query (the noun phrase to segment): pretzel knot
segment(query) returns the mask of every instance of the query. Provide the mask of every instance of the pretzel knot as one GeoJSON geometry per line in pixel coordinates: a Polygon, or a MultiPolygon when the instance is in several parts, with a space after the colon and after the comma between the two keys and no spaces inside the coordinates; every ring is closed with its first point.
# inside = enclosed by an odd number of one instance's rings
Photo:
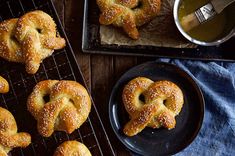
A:
{"type": "Polygon", "coordinates": [[[124,129],[124,133],[129,136],[133,136],[142,131],[146,127],[158,128],[163,127],[170,129],[174,128],[176,124],[175,116],[179,114],[182,108],[184,102],[182,90],[175,84],[169,81],[160,81],[154,82],[147,78],[142,77],[138,77],[130,81],[124,88],[122,96],[123,102],[126,110],[130,116],[131,120],[125,125],[124,129]],[[143,94],[144,99],[139,98],[143,94]]]}
{"type": "Polygon", "coordinates": [[[46,80],[38,83],[33,90],[32,94],[29,97],[27,103],[28,109],[38,122],[37,125],[39,133],[44,137],[48,137],[56,130],[60,131],[64,131],[70,134],[76,129],[78,128],[84,123],[88,116],[91,108],[91,101],[89,95],[84,87],[78,83],[74,81],[68,81],[46,80]]]}
{"type": "Polygon", "coordinates": [[[56,25],[52,18],[47,14],[42,11],[36,10],[38,11],[34,11],[26,13],[26,14],[19,18],[15,32],[15,36],[22,46],[22,50],[24,53],[25,60],[26,66],[26,71],[31,74],[32,74],[36,73],[39,68],[41,61],[52,54],[55,48],[56,49],[60,49],[64,47],[65,45],[65,41],[64,39],[57,36],[56,27],[56,25]]]}
{"type": "Polygon", "coordinates": [[[28,146],[31,142],[31,136],[27,133],[22,132],[18,133],[17,130],[17,125],[15,120],[12,114],[7,110],[1,107],[0,108],[0,155],[3,156],[7,156],[7,153],[13,148],[20,147],[24,147],[28,146]]]}
{"type": "Polygon", "coordinates": [[[0,75],[0,93],[7,93],[9,90],[9,85],[7,81],[8,80],[6,80],[2,77],[0,75]]]}
{"type": "Polygon", "coordinates": [[[60,146],[57,147],[55,152],[53,156],[91,156],[91,154],[89,150],[84,144],[74,140],[75,141],[67,141],[63,142],[60,146]]]}
{"type": "Polygon", "coordinates": [[[0,23],[0,57],[1,57],[9,61],[21,63],[24,63],[24,59],[23,54],[22,52],[20,43],[18,42],[14,36],[14,34],[18,19],[16,18],[12,19],[6,20],[0,23]]]}
{"type": "Polygon", "coordinates": [[[100,23],[104,25],[108,25],[112,24],[119,27],[123,27],[124,31],[133,39],[138,39],[139,37],[139,33],[137,29],[137,27],[141,26],[145,24],[154,18],[160,12],[161,0],[97,0],[97,3],[102,13],[101,14],[99,19],[100,23]]]}

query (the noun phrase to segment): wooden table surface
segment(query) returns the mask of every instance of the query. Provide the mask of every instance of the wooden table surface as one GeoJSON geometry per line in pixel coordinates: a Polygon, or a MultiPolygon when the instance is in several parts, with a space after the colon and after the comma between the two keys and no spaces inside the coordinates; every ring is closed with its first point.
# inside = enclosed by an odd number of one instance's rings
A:
{"type": "Polygon", "coordinates": [[[106,130],[116,155],[130,155],[130,152],[127,151],[122,143],[118,140],[113,131],[110,124],[108,114],[108,104],[109,98],[112,88],[121,75],[125,73],[128,69],[134,66],[143,62],[153,60],[153,58],[145,58],[125,56],[113,56],[88,54],[84,54],[81,49],[82,45],[82,34],[83,12],[83,0],[53,0],[59,15],[69,39],[76,56],[79,65],[82,71],[86,82],[89,88],[106,130]]]}

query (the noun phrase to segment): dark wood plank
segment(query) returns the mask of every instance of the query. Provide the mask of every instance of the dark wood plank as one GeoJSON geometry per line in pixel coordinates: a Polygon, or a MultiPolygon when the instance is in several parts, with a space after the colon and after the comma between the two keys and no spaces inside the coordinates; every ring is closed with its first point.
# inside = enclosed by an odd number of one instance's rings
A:
{"type": "Polygon", "coordinates": [[[107,56],[95,55],[91,57],[91,70],[92,88],[92,92],[93,98],[96,104],[97,108],[100,113],[102,119],[105,126],[106,127],[110,127],[108,113],[108,99],[112,85],[111,85],[113,82],[113,71],[114,73],[113,66],[113,57],[111,56],[107,56]]]}
{"type": "MultiPolygon", "coordinates": [[[[115,84],[122,75],[128,70],[132,67],[136,65],[137,63],[137,59],[136,57],[128,56],[115,56],[114,59],[114,78],[115,78],[113,83],[112,84],[113,87],[115,84]]],[[[125,146],[115,137],[117,136],[113,137],[111,135],[111,141],[116,143],[114,145],[114,146],[116,150],[117,154],[118,155],[123,156],[130,155],[130,152],[126,150],[125,151],[125,146]]],[[[111,134],[113,135],[112,132],[111,134]]]]}
{"type": "Polygon", "coordinates": [[[158,59],[159,58],[147,57],[138,57],[137,60],[137,64],[141,64],[145,62],[152,61],[154,61],[158,59]]]}
{"type": "Polygon", "coordinates": [[[123,145],[119,142],[114,133],[111,127],[109,120],[108,104],[109,98],[114,82],[114,65],[113,58],[114,57],[110,56],[95,55],[91,57],[91,65],[92,75],[91,73],[92,81],[92,96],[96,104],[97,108],[100,113],[100,116],[102,120],[107,133],[115,151],[116,155],[118,155],[123,152],[126,153],[126,151],[123,145]]]}
{"type": "Polygon", "coordinates": [[[53,2],[55,6],[58,13],[58,14],[63,26],[64,26],[65,21],[64,20],[64,11],[65,9],[64,4],[64,0],[53,0],[53,2]]]}
{"type": "Polygon", "coordinates": [[[76,55],[77,60],[80,66],[87,84],[90,89],[95,103],[110,140],[114,148],[116,155],[120,155],[124,156],[126,155],[131,155],[117,138],[114,133],[112,129],[109,121],[108,110],[108,103],[110,94],[115,83],[120,77],[123,74],[129,69],[137,64],[139,64],[149,59],[147,58],[141,58],[125,56],[117,56],[113,57],[111,56],[95,55],[91,55],[82,53],[81,47],[82,31],[83,5],[83,1],[71,0],[53,0],[60,17],[63,22],[65,29],[73,49],[76,55]]]}
{"type": "Polygon", "coordinates": [[[116,56],[114,61],[115,61],[114,65],[115,75],[115,79],[118,80],[121,76],[123,74],[132,67],[136,65],[137,63],[137,57],[127,56],[116,56]]]}
{"type": "Polygon", "coordinates": [[[66,31],[71,44],[76,56],[77,60],[79,64],[85,79],[86,83],[87,84],[89,89],[91,88],[91,81],[90,77],[91,73],[90,62],[90,55],[86,54],[83,54],[81,49],[82,39],[82,33],[83,9],[83,5],[84,1],[70,0],[65,0],[65,29],[66,31]]]}

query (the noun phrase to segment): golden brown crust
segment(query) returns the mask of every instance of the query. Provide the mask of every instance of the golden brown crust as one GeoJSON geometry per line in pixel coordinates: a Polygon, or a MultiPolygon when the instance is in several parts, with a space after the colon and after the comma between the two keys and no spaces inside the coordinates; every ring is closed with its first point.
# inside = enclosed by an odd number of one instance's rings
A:
{"type": "Polygon", "coordinates": [[[0,57],[1,57],[9,61],[14,62],[23,63],[24,61],[23,53],[22,52],[20,43],[14,38],[15,28],[16,28],[16,24],[18,20],[17,18],[13,18],[15,19],[6,20],[0,23],[0,57]]]}
{"type": "Polygon", "coordinates": [[[139,37],[139,33],[137,29],[137,27],[141,26],[145,24],[154,18],[160,11],[161,4],[161,0],[96,0],[99,7],[101,11],[99,22],[104,25],[108,25],[112,24],[119,27],[123,27],[124,31],[133,39],[138,39],[139,37]],[[138,6],[140,2],[141,4],[142,5],[138,6]]]}
{"type": "Polygon", "coordinates": [[[6,20],[0,23],[0,57],[1,57],[9,61],[15,62],[22,63],[26,64],[26,69],[27,73],[31,74],[35,74],[39,68],[42,60],[49,56],[53,53],[55,49],[62,49],[65,45],[65,41],[62,37],[57,36],[56,25],[53,19],[49,15],[42,11],[38,10],[32,11],[27,13],[18,19],[17,18],[13,19],[6,20]]]}
{"type": "Polygon", "coordinates": [[[16,122],[12,114],[7,110],[1,107],[0,108],[0,155],[7,155],[7,154],[12,148],[21,147],[27,147],[31,142],[31,136],[27,133],[22,132],[18,133],[17,131],[17,127],[16,122]]]}
{"type": "Polygon", "coordinates": [[[182,108],[184,102],[182,90],[175,84],[169,81],[160,81],[154,82],[148,78],[142,77],[137,77],[129,82],[124,88],[122,96],[123,102],[126,110],[130,116],[131,120],[126,124],[123,131],[126,135],[131,136],[135,135],[143,130],[146,126],[154,128],[164,127],[170,129],[174,128],[176,123],[175,116],[178,115],[182,108]],[[143,95],[145,99],[142,101],[139,99],[140,95],[143,95]]]}
{"type": "Polygon", "coordinates": [[[17,23],[15,34],[15,36],[21,44],[22,45],[22,49],[24,53],[26,66],[26,71],[30,74],[35,74],[39,68],[41,61],[53,53],[54,49],[60,49],[64,47],[65,45],[65,41],[64,39],[57,36],[56,31],[56,25],[52,18],[49,15],[42,11],[37,10],[35,11],[29,12],[24,15],[20,17],[17,23]]]}
{"type": "Polygon", "coordinates": [[[143,104],[143,102],[139,100],[139,96],[142,94],[146,93],[145,92],[153,82],[152,80],[142,77],[138,77],[129,82],[125,87],[123,91],[122,97],[123,101],[126,111],[130,114],[134,114],[139,111],[138,110],[142,108],[143,104]]]}
{"type": "Polygon", "coordinates": [[[7,81],[8,80],[6,80],[2,77],[0,75],[0,93],[7,93],[9,90],[9,85],[7,81]]]}
{"type": "Polygon", "coordinates": [[[64,131],[70,134],[76,129],[78,128],[84,123],[88,116],[91,108],[91,101],[86,89],[82,85],[77,82],[73,81],[69,81],[61,80],[63,81],[51,80],[40,81],[35,87],[31,95],[29,96],[27,104],[28,109],[38,122],[38,130],[41,135],[45,137],[49,137],[55,130],[64,131]],[[50,100],[45,102],[44,97],[48,95],[50,100]]]}
{"type": "Polygon", "coordinates": [[[59,146],[57,148],[53,156],[91,156],[91,154],[87,147],[83,144],[77,141],[67,141],[63,143],[59,146]]]}

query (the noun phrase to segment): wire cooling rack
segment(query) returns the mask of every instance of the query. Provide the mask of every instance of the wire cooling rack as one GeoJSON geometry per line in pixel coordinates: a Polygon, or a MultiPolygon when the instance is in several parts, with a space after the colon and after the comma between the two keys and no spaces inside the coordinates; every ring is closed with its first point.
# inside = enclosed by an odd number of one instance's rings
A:
{"type": "Polygon", "coordinates": [[[60,80],[64,79],[69,80],[76,80],[85,86],[84,80],[80,70],[77,64],[72,50],[65,33],[59,20],[53,4],[50,0],[0,0],[0,21],[11,18],[20,16],[29,11],[38,9],[46,12],[52,16],[56,23],[59,32],[67,41],[67,45],[64,49],[55,51],[52,56],[44,60],[40,67],[39,71],[34,75],[26,74],[24,65],[7,62],[0,58],[0,75],[7,79],[10,85],[10,93],[0,95],[0,106],[8,109],[15,117],[18,127],[18,131],[31,133],[32,139],[32,144],[25,148],[26,149],[16,148],[9,153],[13,156],[48,156],[53,155],[55,148],[63,142],[67,140],[77,140],[85,144],[89,149],[93,155],[114,155],[114,153],[98,113],[94,104],[92,106],[91,112],[86,122],[76,131],[69,135],[64,132],[55,132],[50,138],[43,138],[37,133],[36,122],[27,110],[26,104],[27,98],[32,91],[33,87],[40,81],[48,79],[55,79],[60,80]]]}

